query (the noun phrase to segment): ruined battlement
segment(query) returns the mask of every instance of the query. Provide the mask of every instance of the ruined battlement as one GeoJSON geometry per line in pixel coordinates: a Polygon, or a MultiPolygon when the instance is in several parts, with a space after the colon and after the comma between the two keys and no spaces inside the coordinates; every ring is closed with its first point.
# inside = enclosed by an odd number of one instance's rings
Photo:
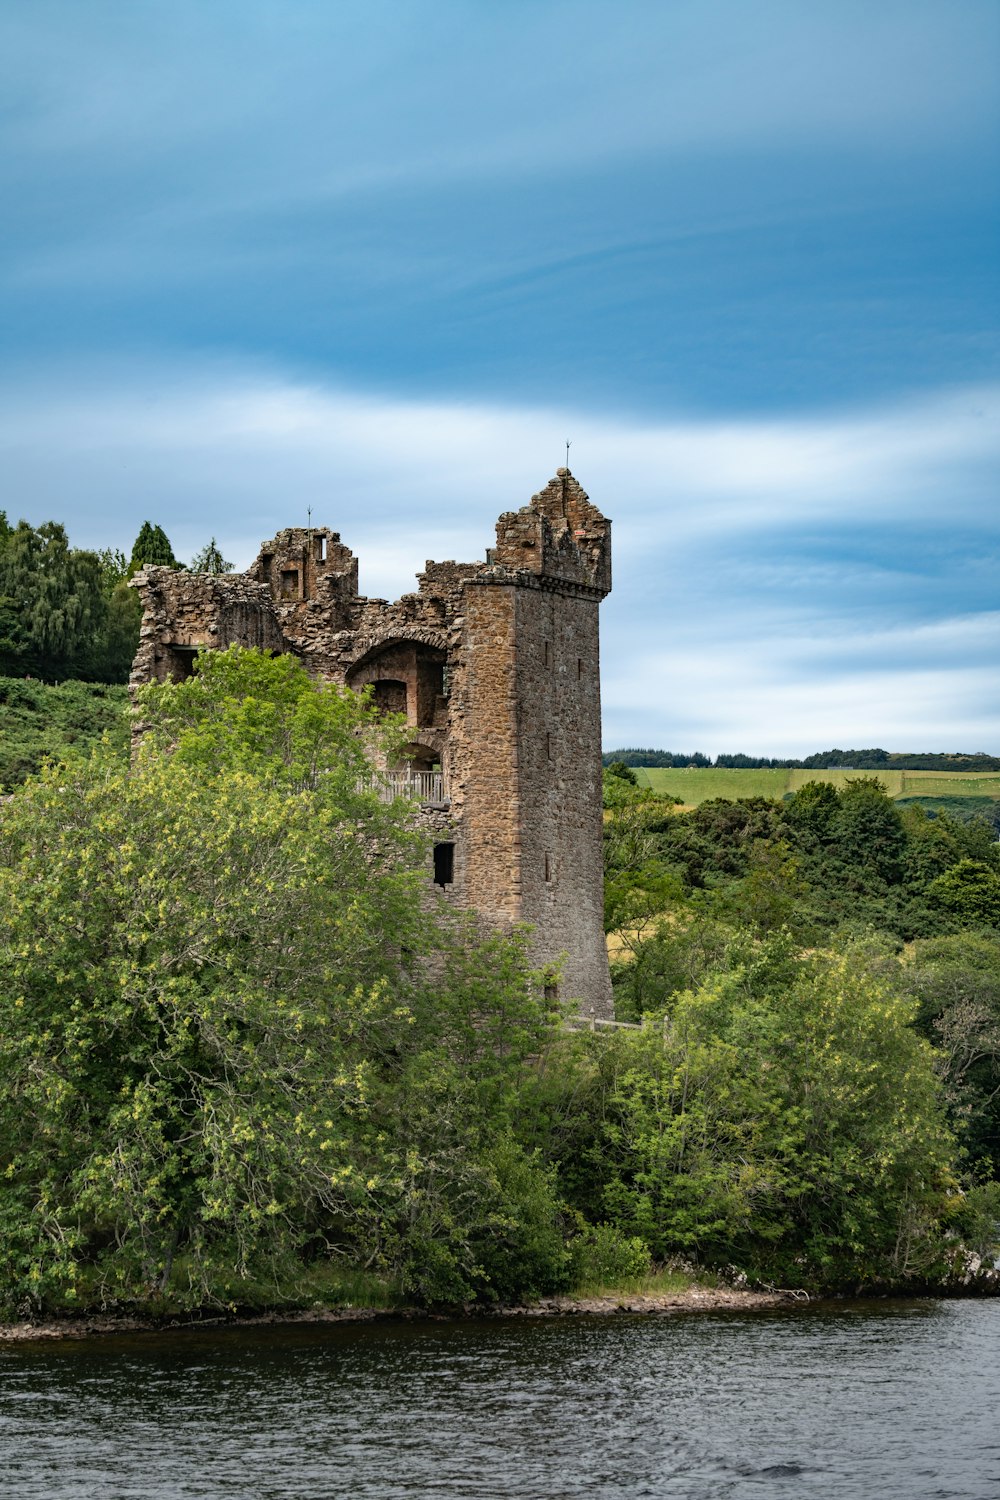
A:
{"type": "Polygon", "coordinates": [[[410,738],[404,763],[387,771],[414,804],[433,841],[433,879],[442,899],[476,910],[498,927],[530,922],[537,964],[560,972],[559,989],[588,1015],[610,1016],[611,996],[603,929],[603,906],[598,605],[611,588],[610,526],[568,469],[562,469],[525,507],[499,516],[495,545],[480,563],[427,562],[414,591],[393,602],[359,595],[358,561],[336,532],[324,527],[285,528],[263,546],[245,574],[197,575],[159,567],[142,569],[132,581],[144,604],[143,622],[131,682],[178,680],[191,673],[196,652],[239,644],[295,653],[314,676],[368,691],[379,710],[404,715],[410,738]]]}

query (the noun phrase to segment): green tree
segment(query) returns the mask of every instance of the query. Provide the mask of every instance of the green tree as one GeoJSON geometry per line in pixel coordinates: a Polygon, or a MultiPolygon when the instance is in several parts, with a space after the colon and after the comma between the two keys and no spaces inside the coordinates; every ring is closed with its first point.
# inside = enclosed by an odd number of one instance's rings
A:
{"type": "Polygon", "coordinates": [[[792,926],[800,912],[800,902],[809,889],[800,877],[800,865],[788,843],[780,840],[775,842],[761,841],[750,852],[748,873],[741,879],[731,882],[712,893],[710,908],[722,919],[761,934],[792,926]]]}
{"type": "Polygon", "coordinates": [[[190,571],[197,573],[206,573],[214,575],[228,574],[234,570],[234,565],[226,560],[219,549],[214,535],[208,544],[199,551],[192,560],[190,566],[190,571]]]}
{"type": "Polygon", "coordinates": [[[848,783],[839,794],[839,809],[832,820],[831,831],[840,858],[853,874],[854,883],[864,885],[877,881],[890,885],[900,880],[905,850],[906,838],[901,816],[880,781],[874,777],[861,777],[848,783]]]}
{"type": "Polygon", "coordinates": [[[977,931],[951,935],[915,943],[902,972],[907,992],[918,1001],[918,1028],[937,1046],[937,1062],[952,1120],[976,1172],[996,1177],[1000,1169],[1000,934],[977,931]]]}
{"type": "Polygon", "coordinates": [[[73,676],[89,675],[95,648],[103,636],[107,614],[100,561],[94,553],[71,549],[63,526],[49,521],[36,528],[21,520],[14,529],[6,525],[0,554],[0,672],[15,676],[32,675],[51,681],[73,676]]]}
{"type": "Polygon", "coordinates": [[[110,598],[118,586],[127,581],[129,574],[129,560],[121,550],[113,548],[101,548],[95,552],[101,572],[101,588],[106,598],[110,598]]]}
{"type": "Polygon", "coordinates": [[[265,1269],[278,1281],[301,1254],[338,1253],[381,1270],[414,1295],[437,1301],[555,1283],[566,1266],[550,1176],[516,1140],[518,1080],[544,1048],[548,1008],[519,943],[478,939],[468,923],[448,924],[422,905],[425,847],[406,803],[385,804],[374,787],[370,756],[398,749],[398,731],[357,694],[309,679],[296,659],[233,649],[201,656],[192,679],[145,688],[139,705],[148,731],[132,767],[106,753],[44,772],[6,803],[0,823],[0,1277],[14,1301],[147,1295],[171,1285],[197,1302],[226,1283],[265,1269]]]}
{"type": "Polygon", "coordinates": [[[104,633],[94,652],[94,677],[109,683],[124,683],[128,681],[131,665],[137,649],[142,618],[142,605],[138,593],[125,582],[118,582],[108,600],[104,633]]]}
{"type": "Polygon", "coordinates": [[[558,1123],[552,1134],[571,1169],[562,1181],[572,1203],[592,1219],[611,1223],[627,1236],[640,1236],[659,1259],[682,1251],[714,1264],[734,1263],[785,1284],[833,1287],[881,1278],[895,1282],[932,1273],[947,1256],[946,1226],[955,1201],[955,1144],[946,1126],[932,1049],[913,1030],[914,1003],[901,994],[894,961],[870,947],[802,958],[787,933],[756,941],[744,935],[731,942],[722,962],[697,988],[674,995],[666,1014],[651,1016],[639,1031],[575,1040],[576,1068],[566,1065],[558,1085],[566,1094],[548,1107],[556,1120],[569,1109],[573,1129],[562,1139],[558,1123]]]}
{"type": "Polygon", "coordinates": [[[144,566],[167,566],[173,568],[183,567],[176,558],[169,540],[162,528],[145,520],[134,542],[127,572],[129,579],[144,566]]]}
{"type": "Polygon", "coordinates": [[[233,650],[188,683],[145,691],[143,709],[152,730],[133,770],[103,757],[46,774],[14,795],[0,824],[0,1120],[4,1281],[24,1291],[69,1290],[89,1262],[112,1290],[131,1292],[168,1279],[174,1250],[183,1248],[203,1286],[215,1259],[243,1269],[299,1233],[312,1215],[350,1211],[355,1195],[352,1137],[368,1106],[372,1057],[405,1028],[412,983],[401,949],[417,954],[425,941],[414,895],[419,847],[400,810],[365,790],[366,749],[380,733],[363,701],[346,691],[315,687],[289,658],[246,660],[233,650]],[[250,723],[257,732],[253,745],[215,765],[214,748],[250,723]],[[268,713],[262,701],[270,683],[283,711],[268,713]],[[211,704],[203,734],[192,702],[211,704]]]}
{"type": "Polygon", "coordinates": [[[614,760],[605,769],[605,774],[622,781],[634,787],[638,785],[638,779],[633,769],[620,760],[614,760]]]}
{"type": "Polygon", "coordinates": [[[840,799],[833,783],[812,781],[799,788],[784,806],[784,816],[798,831],[810,833],[819,841],[829,841],[833,836],[833,825],[840,808],[840,799]]]}
{"type": "Polygon", "coordinates": [[[987,926],[1000,927],[1000,874],[985,863],[968,858],[960,860],[931,882],[928,892],[932,899],[952,912],[967,926],[987,926]]]}

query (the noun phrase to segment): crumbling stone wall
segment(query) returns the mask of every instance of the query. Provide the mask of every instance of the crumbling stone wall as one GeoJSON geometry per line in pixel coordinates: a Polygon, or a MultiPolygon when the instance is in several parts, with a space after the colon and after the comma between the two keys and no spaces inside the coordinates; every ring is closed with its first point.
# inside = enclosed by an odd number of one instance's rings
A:
{"type": "Polygon", "coordinates": [[[359,689],[369,684],[383,708],[406,712],[415,768],[441,767],[443,797],[415,809],[437,849],[430,873],[442,898],[504,928],[521,921],[532,924],[535,961],[560,975],[560,991],[586,1014],[610,1016],[611,994],[603,932],[603,906],[598,607],[611,586],[610,526],[566,468],[526,505],[500,517],[485,563],[427,562],[416,590],[393,603],[358,595],[358,563],[337,533],[324,528],[287,528],[265,544],[247,573],[209,577],[147,567],[132,580],[143,600],[144,614],[132,685],[185,676],[197,650],[240,644],[296,653],[314,675],[359,689]]]}

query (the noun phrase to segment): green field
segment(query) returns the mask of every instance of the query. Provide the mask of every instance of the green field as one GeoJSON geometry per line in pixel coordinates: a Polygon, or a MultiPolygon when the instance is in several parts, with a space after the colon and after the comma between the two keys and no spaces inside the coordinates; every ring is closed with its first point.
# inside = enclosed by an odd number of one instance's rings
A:
{"type": "Polygon", "coordinates": [[[693,806],[711,798],[733,799],[757,796],[779,799],[810,781],[827,781],[839,786],[859,778],[877,776],[893,798],[974,796],[1000,798],[1000,772],[980,772],[962,773],[923,771],[898,771],[699,768],[688,769],[662,768],[634,768],[639,784],[650,787],[658,793],[681,797],[686,805],[693,806]]]}

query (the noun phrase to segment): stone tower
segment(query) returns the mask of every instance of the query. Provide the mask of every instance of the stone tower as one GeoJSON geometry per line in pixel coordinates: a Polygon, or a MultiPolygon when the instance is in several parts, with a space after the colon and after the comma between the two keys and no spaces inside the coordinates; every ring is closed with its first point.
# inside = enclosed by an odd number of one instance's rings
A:
{"type": "Polygon", "coordinates": [[[529,922],[535,963],[552,971],[552,983],[586,1015],[611,1016],[611,994],[603,927],[602,820],[598,608],[611,586],[610,526],[566,468],[523,508],[501,516],[485,563],[428,562],[414,592],[393,603],[358,596],[358,563],[337,534],[324,528],[287,529],[265,544],[246,574],[208,576],[147,567],[134,578],[145,607],[140,643],[133,667],[132,685],[186,676],[197,651],[236,643],[297,654],[313,675],[371,691],[377,706],[406,716],[410,738],[405,761],[387,772],[392,789],[410,798],[433,843],[433,881],[442,899],[476,911],[498,928],[529,922]]]}

